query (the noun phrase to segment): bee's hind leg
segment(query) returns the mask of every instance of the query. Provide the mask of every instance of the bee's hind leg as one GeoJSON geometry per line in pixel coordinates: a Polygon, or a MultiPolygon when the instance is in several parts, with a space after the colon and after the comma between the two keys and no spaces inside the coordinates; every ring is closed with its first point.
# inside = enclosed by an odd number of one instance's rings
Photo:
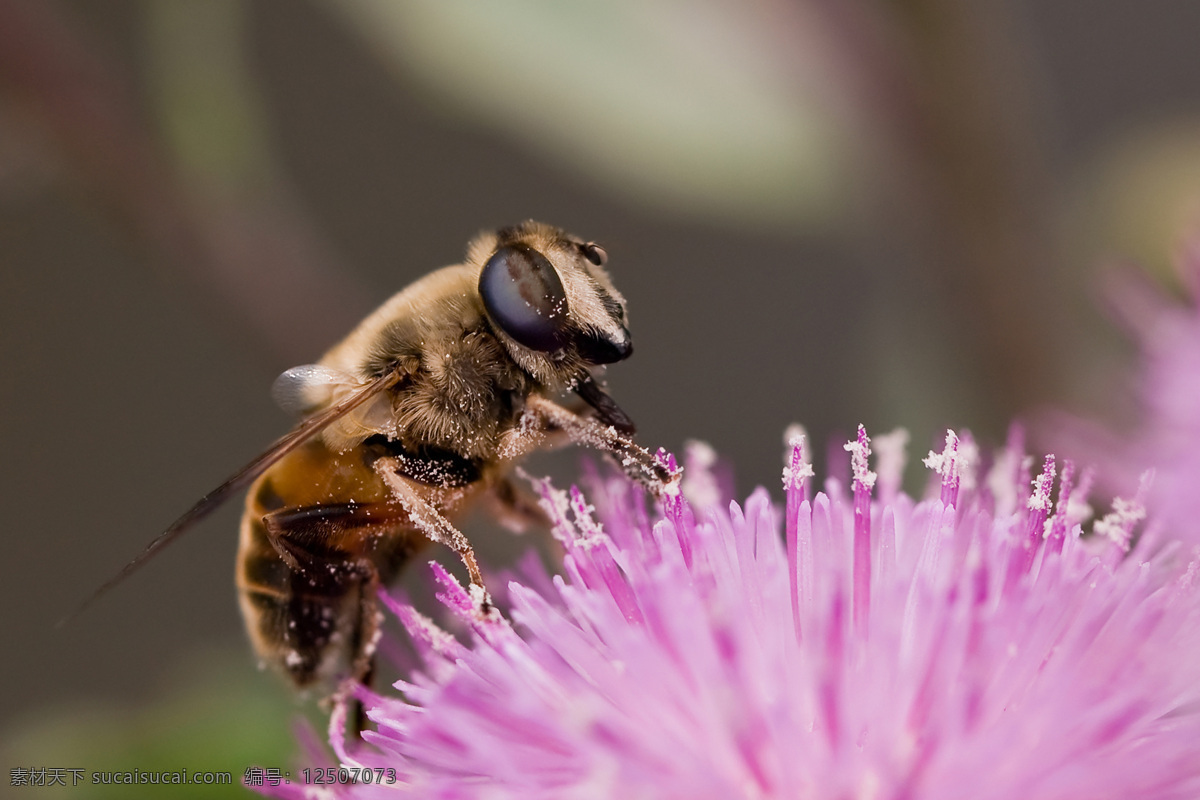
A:
{"type": "MultiPolygon", "coordinates": [[[[410,524],[407,511],[397,504],[383,503],[357,504],[346,503],[279,509],[263,516],[262,521],[269,542],[291,569],[290,586],[286,594],[288,625],[280,632],[289,653],[282,664],[297,685],[307,685],[318,677],[320,667],[340,633],[348,638],[345,653],[349,679],[365,683],[373,675],[375,643],[380,623],[377,594],[383,582],[389,580],[425,541],[417,535],[396,536],[410,524]],[[345,617],[342,610],[352,610],[353,617],[345,617]],[[339,629],[339,620],[352,620],[339,629]]],[[[356,722],[364,721],[356,713],[356,722]]]]}

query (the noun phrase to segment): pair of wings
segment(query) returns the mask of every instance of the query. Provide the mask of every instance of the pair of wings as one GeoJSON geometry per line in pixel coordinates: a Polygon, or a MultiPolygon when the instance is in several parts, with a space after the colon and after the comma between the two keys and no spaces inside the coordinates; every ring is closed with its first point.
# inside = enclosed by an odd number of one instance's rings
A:
{"type": "Polygon", "coordinates": [[[336,423],[351,417],[353,413],[368,407],[368,403],[399,383],[405,375],[399,370],[390,371],[364,384],[345,373],[318,365],[307,365],[288,370],[278,378],[272,391],[275,399],[285,410],[308,414],[296,427],[272,444],[261,454],[197,502],[152,541],[116,574],[92,593],[77,609],[58,623],[60,627],[84,611],[100,597],[128,577],[154,555],[248,486],[268,469],[298,447],[336,423]]]}

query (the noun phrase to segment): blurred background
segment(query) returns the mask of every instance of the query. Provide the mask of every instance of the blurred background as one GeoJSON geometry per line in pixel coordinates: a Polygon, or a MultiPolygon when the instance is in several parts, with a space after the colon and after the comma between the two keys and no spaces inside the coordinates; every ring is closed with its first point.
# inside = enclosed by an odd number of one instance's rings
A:
{"type": "MultiPolygon", "coordinates": [[[[1132,407],[1119,378],[1129,347],[1097,310],[1104,269],[1133,262],[1169,286],[1173,251],[1200,216],[1200,71],[1194,67],[1200,4],[1160,1],[754,0],[470,3],[437,0],[0,1],[0,424],[1,568],[0,751],[4,768],[39,767],[242,770],[293,763],[289,721],[300,708],[276,678],[258,673],[243,640],[231,578],[239,504],[223,510],[62,631],[53,625],[188,506],[291,425],[267,394],[279,371],[314,360],[377,303],[433,268],[458,261],[474,232],[534,217],[606,246],[612,276],[629,301],[636,356],[610,369],[610,388],[651,448],[704,439],[734,466],[740,496],[759,483],[777,491],[784,427],[803,422],[820,451],[862,422],[874,433],[907,426],[915,462],[945,425],[970,428],[985,444],[999,441],[1010,419],[1052,406],[1119,421],[1132,407]]],[[[526,547],[478,520],[469,527],[485,561],[501,565],[526,547]]],[[[580,455],[536,459],[529,469],[571,481],[580,455]]]]}

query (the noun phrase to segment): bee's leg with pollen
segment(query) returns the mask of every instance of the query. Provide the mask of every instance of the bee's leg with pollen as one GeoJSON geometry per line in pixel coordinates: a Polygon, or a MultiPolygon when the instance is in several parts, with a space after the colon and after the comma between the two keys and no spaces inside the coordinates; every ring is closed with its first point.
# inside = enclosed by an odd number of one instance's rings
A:
{"type": "Polygon", "coordinates": [[[651,453],[638,445],[615,425],[590,417],[578,414],[542,396],[534,394],[526,400],[525,423],[519,431],[522,436],[535,437],[542,431],[565,433],[573,442],[606,452],[614,457],[622,469],[630,478],[639,482],[656,497],[661,497],[672,487],[677,485],[682,475],[682,469],[671,470],[651,453]]]}
{"type": "Polygon", "coordinates": [[[474,552],[467,538],[432,504],[424,497],[429,491],[429,485],[406,476],[410,466],[393,457],[384,457],[376,460],[373,466],[398,503],[404,507],[413,526],[431,540],[449,547],[457,553],[467,568],[472,586],[477,587],[475,600],[481,615],[491,611],[491,600],[486,590],[474,552]]]}

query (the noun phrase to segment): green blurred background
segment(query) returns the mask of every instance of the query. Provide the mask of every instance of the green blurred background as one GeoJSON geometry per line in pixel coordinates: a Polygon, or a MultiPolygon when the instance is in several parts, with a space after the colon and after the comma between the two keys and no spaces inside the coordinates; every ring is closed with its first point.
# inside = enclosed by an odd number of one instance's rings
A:
{"type": "MultiPolygon", "coordinates": [[[[610,388],[651,447],[705,439],[736,466],[739,493],[778,482],[782,429],[799,420],[820,444],[863,423],[877,433],[905,424],[918,456],[943,426],[969,427],[987,443],[1002,437],[1009,418],[1051,405],[1120,420],[1132,407],[1119,379],[1128,348],[1095,309],[1104,268],[1133,261],[1170,286],[1172,257],[1200,211],[1200,72],[1194,65],[1200,3],[1042,0],[677,1],[201,0],[0,0],[0,305],[2,474],[0,796],[52,796],[50,791],[9,787],[12,767],[219,769],[291,765],[291,718],[304,710],[272,676],[258,673],[243,641],[231,583],[237,508],[227,508],[65,630],[52,625],[185,508],[290,425],[267,396],[276,373],[313,360],[371,307],[432,268],[457,261],[474,232],[534,216],[606,245],[613,277],[629,301],[637,354],[610,371],[610,388]]],[[[526,547],[478,520],[469,527],[485,561],[498,565],[526,547]]],[[[530,465],[570,481],[580,456],[565,453],[530,465]]]]}

